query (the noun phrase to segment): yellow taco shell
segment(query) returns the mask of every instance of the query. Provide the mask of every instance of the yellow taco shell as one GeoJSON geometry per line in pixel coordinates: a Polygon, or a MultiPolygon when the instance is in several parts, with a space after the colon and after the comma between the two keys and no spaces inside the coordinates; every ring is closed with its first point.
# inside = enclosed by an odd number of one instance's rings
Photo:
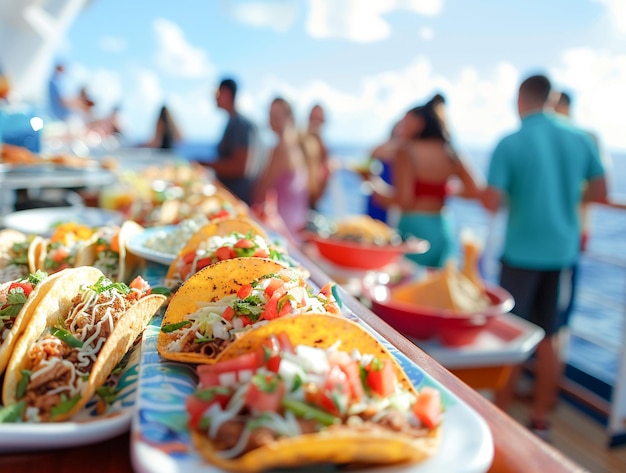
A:
{"type": "MultiPolygon", "coordinates": [[[[22,376],[21,370],[30,368],[32,362],[27,355],[31,346],[48,327],[56,325],[59,317],[66,315],[73,305],[72,300],[83,284],[95,284],[103,274],[98,269],[88,266],[61,270],[37,306],[33,308],[28,326],[16,345],[6,371],[3,387],[3,405],[16,403],[17,386],[22,376]]],[[[103,385],[111,372],[165,301],[165,296],[153,294],[144,297],[133,305],[117,323],[98,353],[95,363],[92,367],[88,381],[84,384],[80,400],[67,412],[54,417],[54,421],[66,420],[82,409],[99,387],[103,385]]]]}
{"type": "MultiPolygon", "coordinates": [[[[6,338],[0,345],[0,374],[3,373],[7,365],[12,354],[13,349],[16,343],[28,325],[30,321],[33,310],[45,296],[48,291],[58,277],[59,273],[48,277],[43,281],[37,284],[20,310],[14,321],[13,325],[6,338]]],[[[13,282],[8,282],[4,284],[10,285],[13,282]]]]}
{"type": "MultiPolygon", "coordinates": [[[[204,268],[193,275],[182,285],[172,297],[164,316],[162,325],[177,323],[183,320],[186,315],[193,313],[198,309],[197,301],[216,301],[228,295],[236,293],[241,286],[265,275],[285,271],[285,267],[273,260],[261,258],[235,258],[218,262],[204,268]]],[[[171,360],[195,363],[206,363],[216,361],[208,359],[206,355],[198,353],[183,353],[170,351],[167,347],[171,340],[169,333],[160,332],[157,343],[158,352],[163,357],[171,360]]]]}
{"type": "Polygon", "coordinates": [[[247,217],[241,216],[231,218],[221,219],[211,222],[198,229],[179,252],[176,258],[170,265],[166,275],[166,279],[170,279],[174,278],[177,272],[180,259],[189,252],[194,251],[200,246],[202,242],[213,236],[225,236],[230,234],[236,232],[246,235],[250,232],[254,235],[258,235],[267,240],[269,238],[266,232],[253,220],[247,217]]]}
{"type": "MultiPolygon", "coordinates": [[[[222,458],[210,439],[201,432],[193,430],[191,436],[195,447],[206,460],[219,467],[231,471],[253,473],[276,468],[290,468],[319,463],[375,465],[384,465],[419,462],[435,454],[440,444],[442,434],[441,426],[431,430],[424,437],[414,438],[402,435],[383,428],[361,429],[341,425],[324,431],[278,440],[270,444],[250,451],[235,459],[222,458]]],[[[418,396],[417,392],[400,366],[386,348],[361,326],[345,318],[324,314],[312,314],[305,317],[290,317],[277,319],[244,335],[227,348],[222,354],[220,361],[234,358],[261,348],[268,335],[286,332],[294,346],[299,344],[322,348],[327,348],[341,340],[340,350],[349,352],[356,349],[363,354],[374,354],[380,358],[388,358],[392,361],[399,383],[418,396]]]]}

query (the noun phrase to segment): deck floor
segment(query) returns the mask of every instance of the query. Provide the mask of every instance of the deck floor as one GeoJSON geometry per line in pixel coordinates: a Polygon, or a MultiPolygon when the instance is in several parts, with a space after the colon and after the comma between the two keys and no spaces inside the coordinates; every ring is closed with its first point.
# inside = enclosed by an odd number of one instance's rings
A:
{"type": "MultiPolygon", "coordinates": [[[[579,465],[593,473],[626,473],[626,445],[612,448],[608,448],[608,436],[606,428],[600,422],[568,402],[561,400],[556,407],[552,419],[552,445],[574,461],[579,465]]],[[[510,409],[509,414],[520,423],[526,424],[529,415],[530,407],[529,401],[522,399],[517,399],[510,409]]]]}

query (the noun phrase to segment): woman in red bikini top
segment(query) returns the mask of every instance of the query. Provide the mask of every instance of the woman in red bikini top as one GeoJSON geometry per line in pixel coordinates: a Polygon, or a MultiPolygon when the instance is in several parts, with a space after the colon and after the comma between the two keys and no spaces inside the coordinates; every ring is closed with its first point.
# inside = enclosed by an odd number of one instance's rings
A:
{"type": "Polygon", "coordinates": [[[449,218],[444,211],[446,198],[452,193],[469,198],[477,198],[480,194],[480,189],[473,175],[450,145],[449,138],[443,115],[443,97],[435,96],[428,104],[409,110],[404,116],[401,127],[404,143],[399,149],[393,162],[391,186],[374,188],[375,202],[384,206],[395,206],[400,209],[400,219],[398,223],[398,231],[405,236],[411,235],[429,240],[431,247],[425,255],[407,255],[418,264],[429,266],[441,266],[453,255],[456,238],[449,218]]]}
{"type": "Polygon", "coordinates": [[[450,145],[449,136],[443,115],[443,98],[437,95],[427,105],[414,108],[407,112],[403,120],[403,133],[407,143],[399,151],[394,162],[394,185],[393,202],[406,212],[440,212],[445,204],[446,197],[451,194],[469,198],[479,197],[480,189],[473,174],[450,145]]]}

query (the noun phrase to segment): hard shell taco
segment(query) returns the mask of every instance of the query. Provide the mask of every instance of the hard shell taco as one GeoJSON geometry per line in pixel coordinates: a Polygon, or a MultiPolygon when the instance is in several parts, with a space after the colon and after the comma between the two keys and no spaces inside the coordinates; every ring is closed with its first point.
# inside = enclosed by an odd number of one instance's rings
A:
{"type": "Polygon", "coordinates": [[[4,372],[16,342],[28,325],[33,308],[37,306],[55,280],[56,276],[49,276],[43,272],[39,271],[18,279],[0,284],[0,375],[4,372]]]}
{"type": "Polygon", "coordinates": [[[35,263],[39,257],[40,248],[31,244],[34,237],[12,229],[0,230],[0,283],[11,281],[28,276],[28,274],[36,271],[35,263]]]}
{"type": "Polygon", "coordinates": [[[49,238],[37,237],[33,240],[32,245],[35,245],[37,256],[35,262],[36,269],[45,271],[52,274],[67,268],[71,268],[85,264],[79,259],[83,250],[94,242],[96,239],[94,228],[74,222],[67,222],[58,225],[53,233],[49,238]]]}
{"type": "Polygon", "coordinates": [[[217,467],[236,472],[253,472],[323,463],[371,465],[415,463],[432,456],[440,445],[443,414],[440,391],[430,387],[415,388],[394,358],[381,343],[356,323],[344,318],[320,313],[307,316],[280,319],[245,334],[226,349],[217,364],[197,366],[199,386],[185,402],[193,443],[202,456],[217,467]]]}
{"type": "Polygon", "coordinates": [[[127,282],[128,278],[132,277],[133,272],[140,263],[141,259],[127,251],[126,245],[130,237],[135,234],[140,233],[144,230],[142,226],[131,220],[127,220],[120,226],[107,226],[96,228],[93,241],[79,252],[76,259],[76,266],[88,265],[93,266],[101,270],[107,278],[116,281],[127,282]]]}
{"type": "Polygon", "coordinates": [[[228,259],[244,257],[253,257],[268,258],[276,261],[287,267],[298,267],[297,263],[287,255],[284,249],[271,243],[267,234],[256,222],[246,217],[236,217],[219,220],[205,225],[196,232],[179,252],[177,256],[170,266],[165,279],[165,285],[170,288],[176,288],[199,270],[216,262],[228,259]]]}
{"type": "Polygon", "coordinates": [[[196,363],[213,363],[220,356],[221,352],[243,333],[281,317],[311,313],[329,312],[339,314],[340,310],[333,296],[330,284],[321,289],[318,294],[314,294],[311,288],[299,272],[267,258],[235,258],[218,262],[201,270],[189,278],[173,296],[165,313],[158,339],[157,347],[161,356],[172,360],[196,363]]]}
{"type": "Polygon", "coordinates": [[[111,372],[126,353],[165,300],[165,296],[152,294],[149,285],[139,277],[128,286],[122,283],[115,283],[105,278],[102,272],[90,266],[62,270],[31,313],[30,322],[15,347],[5,374],[2,394],[4,406],[21,404],[22,420],[30,422],[45,421],[61,421],[69,418],[81,409],[104,383],[111,372]]]}

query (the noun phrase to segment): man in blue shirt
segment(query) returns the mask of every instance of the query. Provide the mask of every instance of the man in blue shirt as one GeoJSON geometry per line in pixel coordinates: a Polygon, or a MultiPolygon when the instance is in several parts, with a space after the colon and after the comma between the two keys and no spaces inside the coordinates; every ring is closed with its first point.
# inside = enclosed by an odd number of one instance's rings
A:
{"type": "MultiPolygon", "coordinates": [[[[500,278],[500,284],[512,294],[515,300],[514,313],[542,327],[546,333],[536,350],[535,393],[529,426],[539,435],[547,436],[549,424],[548,417],[557,395],[561,372],[558,330],[562,325],[557,307],[560,274],[574,266],[579,256],[580,237],[579,209],[582,201],[607,202],[607,194],[604,170],[597,147],[587,134],[544,110],[548,104],[551,88],[550,80],[541,74],[525,79],[519,87],[517,106],[522,125],[519,130],[501,140],[493,152],[488,171],[488,186],[483,195],[483,204],[488,211],[495,212],[504,204],[508,212],[500,278]]],[[[521,366],[515,369],[506,387],[496,394],[496,403],[505,411],[511,400],[521,366]]]]}
{"type": "Polygon", "coordinates": [[[238,197],[248,204],[251,204],[252,194],[252,189],[260,167],[257,150],[257,133],[255,125],[249,120],[238,112],[235,106],[237,87],[236,82],[231,79],[225,79],[220,82],[216,97],[217,106],[229,113],[229,118],[222,138],[217,146],[218,156],[216,161],[201,163],[213,169],[219,181],[238,197]]]}

